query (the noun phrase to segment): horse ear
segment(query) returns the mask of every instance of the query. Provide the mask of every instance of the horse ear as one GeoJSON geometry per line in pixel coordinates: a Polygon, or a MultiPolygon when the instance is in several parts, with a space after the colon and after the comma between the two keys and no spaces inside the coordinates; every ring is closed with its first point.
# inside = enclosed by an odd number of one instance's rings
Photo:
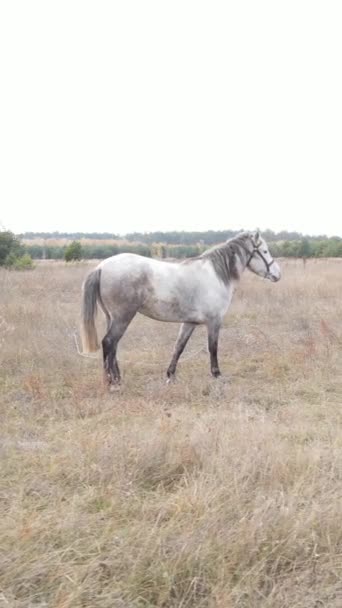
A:
{"type": "Polygon", "coordinates": [[[258,246],[260,239],[260,230],[258,229],[253,233],[252,234],[252,239],[255,246],[258,246]]]}

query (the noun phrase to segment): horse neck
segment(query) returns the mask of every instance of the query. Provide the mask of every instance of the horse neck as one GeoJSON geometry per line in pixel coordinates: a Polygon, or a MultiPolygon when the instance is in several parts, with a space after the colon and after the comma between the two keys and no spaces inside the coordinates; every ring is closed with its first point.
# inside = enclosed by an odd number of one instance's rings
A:
{"type": "MultiPolygon", "coordinates": [[[[239,254],[235,254],[235,261],[239,277],[239,279],[246,268],[249,256],[250,256],[250,252],[247,247],[245,247],[239,243],[235,243],[239,250],[239,254]]],[[[231,255],[231,242],[228,241],[225,248],[224,246],[225,253],[228,262],[231,255]]]]}

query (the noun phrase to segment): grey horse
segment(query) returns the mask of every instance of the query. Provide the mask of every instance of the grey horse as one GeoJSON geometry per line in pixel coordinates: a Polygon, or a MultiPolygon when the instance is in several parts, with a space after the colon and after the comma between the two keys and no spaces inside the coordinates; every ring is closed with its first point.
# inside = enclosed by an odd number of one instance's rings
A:
{"type": "Polygon", "coordinates": [[[166,375],[169,380],[174,377],[178,360],[197,325],[207,325],[211,373],[215,378],[220,375],[217,355],[219,332],[225,315],[230,305],[234,290],[243,272],[247,268],[256,274],[273,282],[279,281],[281,275],[279,264],[272,258],[265,240],[257,232],[243,232],[223,244],[211,248],[199,256],[176,263],[148,258],[130,253],[123,253],[104,260],[87,277],[83,286],[82,319],[82,343],[84,352],[95,352],[99,347],[95,323],[96,310],[99,303],[107,321],[107,331],[102,340],[104,370],[109,385],[119,384],[121,379],[117,358],[117,346],[134,316],[139,313],[159,321],[182,323],[166,375]]]}

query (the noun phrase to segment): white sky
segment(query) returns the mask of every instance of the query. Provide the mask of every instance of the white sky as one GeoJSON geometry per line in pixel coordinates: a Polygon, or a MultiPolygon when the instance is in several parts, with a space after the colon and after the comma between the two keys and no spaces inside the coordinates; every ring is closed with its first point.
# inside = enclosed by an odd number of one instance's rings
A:
{"type": "Polygon", "coordinates": [[[173,1],[1,0],[0,7],[0,222],[10,230],[110,231],[120,233],[132,231],[267,228],[342,235],[342,2],[330,0],[173,1]]]}

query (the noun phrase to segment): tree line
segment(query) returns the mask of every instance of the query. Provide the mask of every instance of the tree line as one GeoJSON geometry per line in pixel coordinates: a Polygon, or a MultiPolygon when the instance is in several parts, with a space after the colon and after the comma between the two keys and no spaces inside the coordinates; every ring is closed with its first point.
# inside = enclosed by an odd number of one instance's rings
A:
{"type": "MultiPolygon", "coordinates": [[[[79,241],[73,241],[79,244],[77,256],[70,259],[103,259],[124,252],[130,252],[148,257],[183,259],[200,255],[209,245],[204,243],[184,244],[168,244],[164,242],[155,242],[150,244],[135,242],[121,242],[110,244],[84,244],[79,241]]],[[[338,237],[318,239],[314,237],[296,240],[272,241],[267,240],[271,252],[274,257],[309,258],[332,257],[342,257],[342,239],[338,237]]],[[[27,245],[23,247],[24,252],[36,259],[67,259],[69,249],[73,244],[60,246],[27,245]]],[[[217,241],[215,244],[223,241],[217,241]]]]}
{"type": "MultiPolygon", "coordinates": [[[[157,232],[145,234],[132,233],[132,238],[145,237],[145,241],[123,240],[100,243],[103,239],[109,240],[109,233],[100,234],[93,233],[96,240],[93,245],[88,232],[87,236],[88,242],[84,243],[76,239],[67,245],[49,244],[48,239],[46,245],[36,244],[33,239],[37,238],[56,239],[57,235],[64,239],[71,236],[66,233],[26,233],[22,236],[28,241],[32,235],[32,243],[26,242],[24,245],[19,237],[8,231],[2,231],[0,235],[0,265],[21,269],[32,268],[32,259],[63,259],[67,261],[83,259],[103,259],[124,252],[131,252],[148,257],[185,259],[199,255],[210,246],[224,241],[236,235],[238,231],[178,232],[157,232]]],[[[271,231],[262,232],[270,247],[272,255],[276,257],[310,258],[315,257],[342,257],[342,237],[310,237],[288,232],[280,233],[275,233],[271,231]]],[[[73,233],[85,237],[86,233],[73,233]]]]}
{"type": "MultiPolygon", "coordinates": [[[[18,238],[30,240],[37,239],[56,239],[81,240],[85,239],[94,240],[116,240],[150,244],[159,243],[178,245],[195,245],[199,244],[212,245],[223,242],[229,238],[232,238],[242,230],[227,229],[218,231],[213,230],[203,231],[170,231],[164,232],[160,231],[148,232],[134,232],[121,235],[109,232],[100,233],[96,232],[26,232],[18,235],[18,238]]],[[[309,239],[310,241],[325,240],[327,237],[323,235],[314,237],[293,231],[284,231],[276,232],[268,229],[263,231],[263,235],[267,242],[292,241],[299,241],[303,239],[309,239]]]]}

